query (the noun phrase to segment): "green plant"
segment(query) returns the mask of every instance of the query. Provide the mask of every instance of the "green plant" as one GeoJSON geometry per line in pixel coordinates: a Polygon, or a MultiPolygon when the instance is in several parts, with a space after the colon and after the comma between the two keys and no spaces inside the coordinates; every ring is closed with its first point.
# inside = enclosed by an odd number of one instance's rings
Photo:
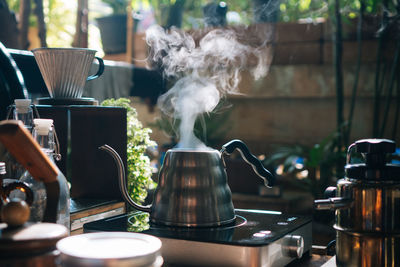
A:
{"type": "MultiPolygon", "coordinates": [[[[10,10],[12,10],[15,14],[19,14],[20,6],[20,0],[6,0],[8,6],[10,10]]],[[[34,14],[31,14],[29,17],[29,26],[32,27],[36,27],[37,25],[37,20],[34,16],[34,14]]]]}
{"type": "MultiPolygon", "coordinates": [[[[312,147],[297,146],[293,147],[285,147],[278,150],[267,163],[281,164],[283,174],[293,174],[302,180],[298,180],[298,184],[310,190],[315,197],[321,197],[323,190],[338,178],[343,177],[346,147],[350,145],[350,136],[356,99],[361,62],[362,34],[363,19],[366,13],[381,13],[381,28],[378,32],[378,42],[375,84],[373,129],[372,136],[379,138],[389,137],[385,133],[391,101],[395,90],[397,90],[397,100],[399,100],[400,90],[400,77],[394,73],[398,73],[400,61],[400,43],[399,38],[390,39],[389,30],[392,35],[398,34],[400,4],[396,2],[391,3],[387,0],[358,0],[327,0],[328,14],[332,22],[332,36],[334,52],[333,64],[335,73],[335,81],[337,104],[337,131],[319,144],[312,147]],[[342,26],[348,17],[354,17],[351,12],[357,12],[358,21],[357,30],[357,43],[358,47],[356,69],[354,75],[354,83],[352,91],[349,113],[347,118],[344,113],[344,76],[342,59],[343,55],[342,49],[343,43],[342,34],[342,26]],[[393,58],[389,60],[383,56],[386,47],[393,40],[395,44],[395,52],[393,58]],[[387,94],[384,108],[379,107],[384,92],[387,94]],[[298,164],[300,158],[303,164],[298,164]]],[[[395,114],[391,138],[395,139],[397,132],[397,127],[400,110],[400,101],[396,101],[395,114]]]]}
{"type": "Polygon", "coordinates": [[[126,14],[127,10],[128,3],[129,5],[131,1],[129,0],[100,0],[111,7],[113,11],[113,14],[126,14]]]}
{"type": "MultiPolygon", "coordinates": [[[[43,3],[43,9],[46,25],[46,42],[49,47],[65,47],[72,43],[74,32],[73,22],[75,21],[75,13],[74,9],[76,8],[75,4],[71,1],[72,2],[67,2],[60,0],[44,0],[43,3]]],[[[19,13],[20,5],[21,0],[7,0],[10,10],[17,14],[19,13]]],[[[34,27],[38,26],[37,19],[35,12],[31,12],[29,16],[29,26],[34,27]]],[[[32,10],[36,10],[36,4],[33,0],[32,10]]]]}
{"type": "Polygon", "coordinates": [[[136,110],[130,106],[130,100],[126,98],[115,99],[111,98],[103,101],[100,105],[105,106],[124,107],[127,111],[127,172],[128,188],[131,198],[138,202],[143,202],[147,195],[147,189],[151,189],[155,188],[155,182],[151,179],[152,173],[152,168],[150,164],[150,160],[146,153],[147,148],[156,146],[156,143],[150,139],[151,129],[143,127],[142,123],[138,119],[136,110]]]}
{"type": "Polygon", "coordinates": [[[286,175],[290,174],[294,176],[293,184],[311,193],[316,198],[321,198],[326,187],[335,184],[338,177],[343,177],[344,171],[345,154],[343,151],[337,150],[336,144],[337,132],[330,135],[319,143],[311,147],[299,145],[291,147],[280,147],[277,151],[264,161],[264,166],[269,166],[273,165],[278,166],[277,174],[282,175],[286,175]],[[337,166],[338,162],[341,164],[342,168],[340,172],[337,171],[337,166]]]}
{"type": "MultiPolygon", "coordinates": [[[[335,71],[336,92],[337,102],[337,127],[339,134],[336,143],[339,150],[349,145],[349,139],[351,131],[354,109],[356,102],[356,98],[361,61],[362,37],[363,18],[365,14],[374,12],[375,15],[380,15],[381,23],[381,27],[377,33],[377,37],[378,43],[375,78],[375,82],[373,120],[373,128],[372,137],[381,138],[385,137],[385,131],[387,127],[387,122],[394,89],[400,94],[400,80],[396,74],[398,73],[400,61],[400,42],[398,36],[399,32],[400,4],[396,1],[390,2],[387,0],[348,0],[344,1],[336,0],[328,0],[329,10],[329,15],[332,21],[332,39],[334,44],[333,48],[333,63],[335,71]],[[357,41],[358,45],[357,60],[354,83],[349,114],[346,121],[344,114],[344,91],[343,54],[342,23],[346,9],[349,6],[358,12],[357,41]],[[385,59],[384,52],[390,42],[395,43],[395,53],[392,61],[385,59]],[[384,108],[380,107],[381,98],[386,92],[386,99],[384,108]],[[392,36],[389,35],[389,30],[392,36]]],[[[397,130],[398,114],[400,107],[399,102],[397,104],[391,139],[395,139],[397,130]]]]}
{"type": "MultiPolygon", "coordinates": [[[[202,22],[203,14],[202,9],[204,5],[210,2],[206,0],[132,0],[133,9],[141,4],[151,5],[154,10],[156,18],[159,24],[168,28],[168,23],[175,7],[179,6],[183,7],[183,16],[182,27],[185,29],[202,26],[202,22]]],[[[280,11],[279,20],[284,22],[297,21],[300,19],[314,19],[319,17],[328,18],[331,6],[328,0],[270,0],[265,2],[264,7],[268,13],[277,4],[280,11]]],[[[345,22],[352,18],[359,17],[358,11],[362,2],[364,2],[365,8],[365,13],[375,15],[381,8],[381,4],[383,0],[367,0],[363,1],[357,0],[340,0],[341,12],[345,22]]],[[[227,2],[228,10],[237,12],[240,15],[242,23],[247,25],[251,23],[254,16],[254,5],[252,1],[232,0],[227,2]]]]}
{"type": "Polygon", "coordinates": [[[397,1],[382,0],[382,4],[381,27],[378,32],[378,47],[376,65],[374,99],[373,137],[382,138],[388,125],[388,118],[392,100],[394,94],[397,94],[396,105],[395,110],[394,125],[391,138],[395,139],[397,132],[397,127],[400,110],[400,105],[399,101],[400,97],[400,79],[398,74],[400,66],[400,40],[399,36],[400,14],[400,3],[397,1]],[[384,53],[393,38],[395,42],[395,51],[392,60],[385,59],[384,53]],[[385,106],[381,107],[380,103],[382,97],[386,94],[385,106]],[[395,89],[396,93],[393,92],[395,89]]]}

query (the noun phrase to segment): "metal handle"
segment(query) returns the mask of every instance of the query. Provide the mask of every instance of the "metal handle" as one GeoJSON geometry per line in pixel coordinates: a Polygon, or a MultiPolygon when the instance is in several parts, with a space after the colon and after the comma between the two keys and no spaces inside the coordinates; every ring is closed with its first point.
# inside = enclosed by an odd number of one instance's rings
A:
{"type": "Polygon", "coordinates": [[[348,208],[352,203],[353,202],[351,199],[340,197],[332,197],[327,199],[323,199],[315,200],[314,203],[314,208],[318,210],[332,210],[344,208],[348,208]]]}
{"type": "Polygon", "coordinates": [[[252,166],[253,169],[258,176],[264,180],[264,183],[266,187],[271,187],[273,186],[275,182],[275,178],[272,174],[272,173],[265,169],[261,162],[252,154],[250,152],[248,148],[245,143],[240,140],[236,139],[227,143],[222,146],[221,153],[231,154],[235,149],[238,149],[242,157],[248,164],[252,166]]]}
{"type": "Polygon", "coordinates": [[[99,67],[97,73],[86,78],[88,79],[85,80],[89,81],[95,79],[99,77],[103,74],[104,70],[104,62],[101,58],[97,57],[94,57],[98,60],[99,64],[99,67]]]}

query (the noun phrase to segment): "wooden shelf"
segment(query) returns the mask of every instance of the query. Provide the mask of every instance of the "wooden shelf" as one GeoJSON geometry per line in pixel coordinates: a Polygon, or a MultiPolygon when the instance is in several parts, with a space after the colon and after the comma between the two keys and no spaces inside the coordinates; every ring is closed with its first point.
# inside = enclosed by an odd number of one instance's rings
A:
{"type": "Polygon", "coordinates": [[[86,199],[79,200],[71,200],[71,235],[74,235],[83,233],[83,225],[86,223],[122,214],[126,213],[126,208],[125,203],[118,200],[108,200],[86,199]]]}

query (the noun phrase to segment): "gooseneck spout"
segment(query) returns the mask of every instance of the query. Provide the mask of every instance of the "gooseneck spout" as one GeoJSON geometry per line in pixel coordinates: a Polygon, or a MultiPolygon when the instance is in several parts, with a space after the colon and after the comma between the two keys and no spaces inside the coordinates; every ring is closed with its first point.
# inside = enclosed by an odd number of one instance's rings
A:
{"type": "Polygon", "coordinates": [[[119,181],[119,185],[121,193],[125,201],[126,201],[137,210],[146,212],[150,212],[151,208],[151,205],[144,206],[136,203],[130,196],[128,192],[125,172],[125,168],[123,164],[122,160],[118,153],[111,147],[108,145],[104,145],[98,148],[101,150],[103,150],[109,153],[117,164],[118,173],[119,181]]]}

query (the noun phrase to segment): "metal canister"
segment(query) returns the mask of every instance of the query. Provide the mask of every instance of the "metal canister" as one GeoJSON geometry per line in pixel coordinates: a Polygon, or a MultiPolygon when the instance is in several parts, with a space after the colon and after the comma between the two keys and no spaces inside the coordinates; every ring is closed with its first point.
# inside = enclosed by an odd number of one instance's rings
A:
{"type": "Polygon", "coordinates": [[[336,260],[337,266],[364,266],[368,267],[381,266],[400,266],[400,165],[387,163],[387,155],[395,152],[396,145],[393,141],[385,139],[364,139],[356,142],[349,147],[347,155],[347,163],[345,167],[346,177],[338,181],[335,196],[328,199],[314,201],[317,209],[336,209],[335,222],[334,227],[336,231],[336,260]],[[354,152],[361,154],[364,162],[352,164],[352,156],[354,152]]]}

